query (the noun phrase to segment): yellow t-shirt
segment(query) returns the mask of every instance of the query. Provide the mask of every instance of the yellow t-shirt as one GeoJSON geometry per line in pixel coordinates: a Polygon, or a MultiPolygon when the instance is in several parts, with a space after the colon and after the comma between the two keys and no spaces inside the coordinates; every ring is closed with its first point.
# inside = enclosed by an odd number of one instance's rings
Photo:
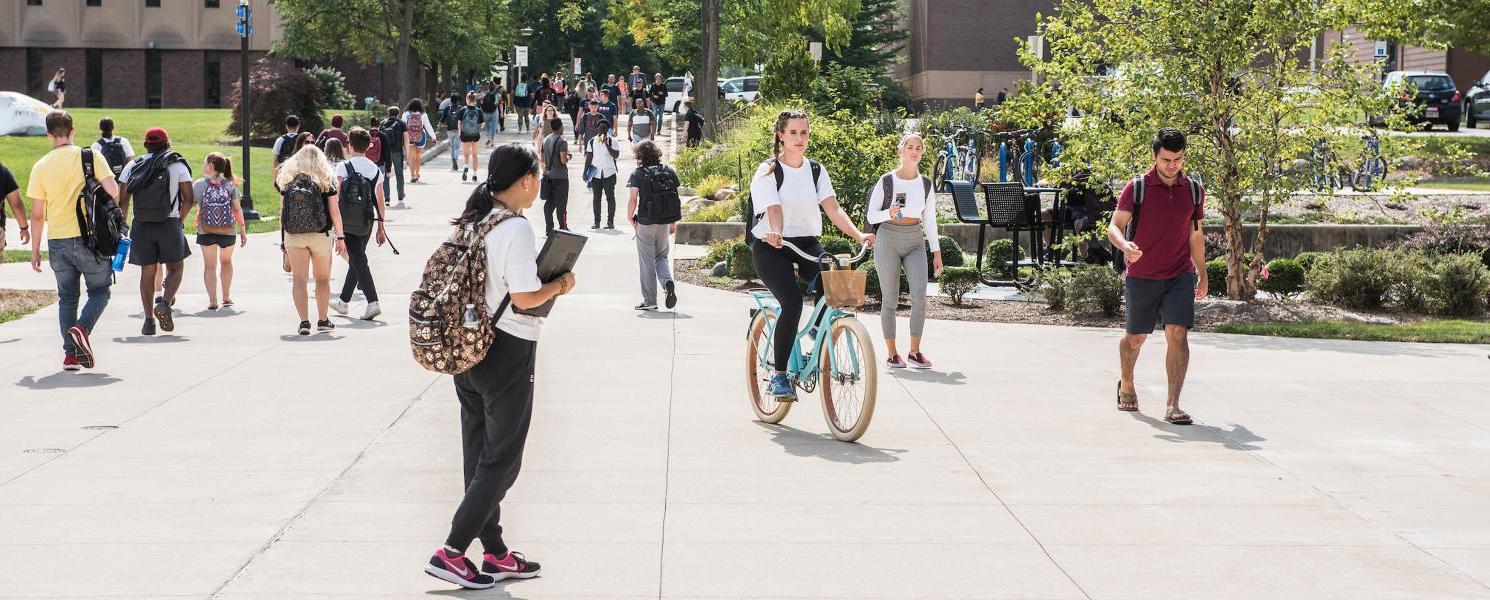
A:
{"type": "MultiPolygon", "coordinates": [[[[75,145],[56,147],[33,165],[27,189],[27,197],[45,202],[46,239],[63,239],[82,236],[77,219],[76,208],[84,183],[81,155],[82,148],[75,145]]],[[[93,153],[94,171],[95,177],[101,182],[113,178],[112,171],[101,153],[93,153]]]]}

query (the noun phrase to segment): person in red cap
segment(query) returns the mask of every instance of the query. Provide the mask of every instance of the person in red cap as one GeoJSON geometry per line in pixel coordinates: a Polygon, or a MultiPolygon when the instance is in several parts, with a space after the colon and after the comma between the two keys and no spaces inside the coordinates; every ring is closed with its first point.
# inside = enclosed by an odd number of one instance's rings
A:
{"type": "Polygon", "coordinates": [[[191,169],[183,157],[171,148],[168,134],[163,128],[147,129],[144,139],[145,154],[127,165],[120,176],[121,194],[119,203],[122,213],[129,215],[132,204],[134,209],[130,232],[132,244],[128,263],[141,267],[139,290],[145,317],[141,334],[155,335],[157,320],[162,331],[174,332],[173,307],[184,273],[184,259],[192,253],[184,232],[183,221],[195,204],[191,169]],[[156,275],[161,265],[165,267],[162,295],[154,296],[156,275]]]}
{"type": "Polygon", "coordinates": [[[345,147],[349,145],[349,138],[347,133],[342,129],[344,125],[344,117],[340,114],[335,114],[331,119],[331,128],[322,130],[315,141],[316,146],[324,151],[326,145],[326,141],[330,139],[335,139],[341,142],[342,146],[345,147]]]}

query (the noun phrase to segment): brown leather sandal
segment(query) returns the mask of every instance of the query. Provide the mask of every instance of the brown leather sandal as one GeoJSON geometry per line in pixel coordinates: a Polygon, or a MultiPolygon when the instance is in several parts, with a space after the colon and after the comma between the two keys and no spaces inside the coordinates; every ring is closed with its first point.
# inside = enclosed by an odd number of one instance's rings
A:
{"type": "Polygon", "coordinates": [[[1136,393],[1128,394],[1121,393],[1121,383],[1119,381],[1117,395],[1117,407],[1119,411],[1132,412],[1139,410],[1138,403],[1138,399],[1136,393]]]}
{"type": "Polygon", "coordinates": [[[1193,422],[1190,415],[1177,407],[1172,406],[1167,408],[1164,419],[1167,423],[1178,425],[1191,425],[1193,422]]]}

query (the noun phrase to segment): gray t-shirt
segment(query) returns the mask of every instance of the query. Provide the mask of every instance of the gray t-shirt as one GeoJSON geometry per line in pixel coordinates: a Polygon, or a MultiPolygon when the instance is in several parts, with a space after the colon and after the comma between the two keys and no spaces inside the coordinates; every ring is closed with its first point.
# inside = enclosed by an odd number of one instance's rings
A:
{"type": "Polygon", "coordinates": [[[567,163],[562,161],[561,154],[568,152],[568,143],[561,135],[551,134],[543,140],[542,149],[545,168],[544,177],[551,179],[567,179],[568,172],[567,163]]]}

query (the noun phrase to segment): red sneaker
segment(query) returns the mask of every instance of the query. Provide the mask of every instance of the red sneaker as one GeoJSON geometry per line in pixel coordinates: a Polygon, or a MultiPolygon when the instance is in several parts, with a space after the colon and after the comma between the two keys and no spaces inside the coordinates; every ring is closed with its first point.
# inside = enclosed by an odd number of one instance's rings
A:
{"type": "Polygon", "coordinates": [[[89,333],[83,325],[77,324],[68,329],[68,333],[74,343],[74,347],[77,363],[84,368],[92,368],[96,365],[89,337],[89,333]]]}
{"type": "Polygon", "coordinates": [[[64,357],[63,366],[64,371],[77,371],[81,369],[81,367],[75,355],[69,354],[64,357]]]}

